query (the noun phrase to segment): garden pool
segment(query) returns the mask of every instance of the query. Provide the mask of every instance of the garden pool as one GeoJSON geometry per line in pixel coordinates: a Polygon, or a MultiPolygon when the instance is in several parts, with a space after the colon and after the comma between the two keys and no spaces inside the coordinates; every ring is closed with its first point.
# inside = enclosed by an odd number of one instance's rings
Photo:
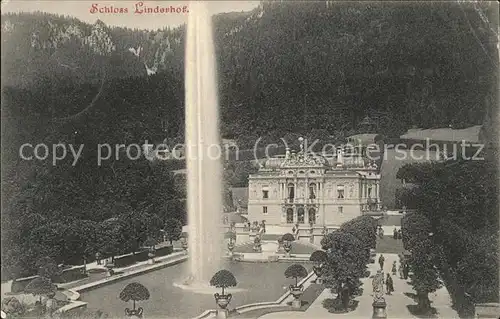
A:
{"type": "MultiPolygon", "coordinates": [[[[179,288],[173,285],[182,282],[187,276],[188,262],[183,263],[172,266],[142,275],[119,281],[81,294],[81,300],[89,303],[87,307],[90,311],[100,310],[112,318],[123,317],[125,308],[132,308],[132,302],[126,303],[119,299],[119,294],[126,285],[133,282],[138,282],[145,286],[150,292],[149,300],[137,302],[137,306],[144,308],[144,318],[193,318],[199,315],[207,309],[216,309],[215,300],[213,294],[203,294],[179,288]]],[[[284,294],[290,284],[295,283],[293,278],[285,279],[284,272],[291,263],[257,263],[235,262],[226,261],[221,268],[227,269],[233,273],[238,283],[234,292],[230,287],[226,292],[234,295],[228,309],[251,303],[274,301],[284,294]]],[[[303,264],[310,273],[312,268],[311,264],[303,264]]]]}

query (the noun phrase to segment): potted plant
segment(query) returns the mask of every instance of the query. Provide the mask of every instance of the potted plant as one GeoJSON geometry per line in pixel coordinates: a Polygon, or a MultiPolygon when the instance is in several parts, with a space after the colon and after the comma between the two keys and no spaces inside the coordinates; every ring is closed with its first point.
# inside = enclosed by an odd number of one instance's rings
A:
{"type": "Polygon", "coordinates": [[[301,306],[300,296],[303,294],[303,285],[298,285],[298,278],[302,278],[307,277],[308,274],[306,269],[302,265],[298,264],[293,264],[286,269],[285,274],[285,278],[295,278],[295,285],[289,285],[290,293],[294,296],[294,300],[292,302],[292,308],[300,308],[301,306]]]}
{"type": "Polygon", "coordinates": [[[126,308],[125,311],[126,316],[130,317],[134,316],[142,318],[143,313],[143,309],[144,308],[140,307],[136,309],[136,301],[149,300],[150,294],[147,288],[141,284],[136,282],[134,282],[127,285],[122,291],[119,296],[122,301],[127,302],[131,300],[133,301],[133,309],[126,308]]]}
{"type": "Polygon", "coordinates": [[[283,246],[286,255],[289,256],[290,256],[290,252],[292,247],[292,244],[291,244],[295,239],[295,237],[290,233],[286,233],[286,234],[282,236],[283,246]]]}
{"type": "Polygon", "coordinates": [[[229,287],[233,287],[237,285],[237,282],[234,276],[230,271],[224,269],[219,271],[210,279],[210,285],[218,288],[222,288],[222,293],[220,294],[218,293],[214,294],[215,300],[220,309],[218,311],[218,317],[226,318],[228,313],[227,308],[232,298],[232,294],[225,294],[225,289],[229,287]]]}
{"type": "Polygon", "coordinates": [[[327,259],[327,254],[326,252],[321,250],[317,250],[312,253],[310,257],[310,261],[314,262],[316,264],[313,266],[313,270],[317,277],[316,282],[318,284],[322,284],[322,280],[323,268],[324,261],[325,263],[327,259]]]}

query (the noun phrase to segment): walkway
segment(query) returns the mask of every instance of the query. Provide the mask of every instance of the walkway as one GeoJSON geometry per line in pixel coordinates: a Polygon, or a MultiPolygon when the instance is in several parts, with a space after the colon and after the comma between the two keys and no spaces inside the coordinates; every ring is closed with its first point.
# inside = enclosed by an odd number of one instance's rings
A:
{"type": "MultiPolygon", "coordinates": [[[[289,311],[270,313],[262,315],[260,318],[266,319],[319,318],[339,317],[352,318],[371,318],[372,314],[372,305],[373,299],[372,292],[371,278],[362,278],[364,292],[362,296],[355,298],[359,303],[356,309],[350,312],[343,314],[336,314],[330,313],[322,305],[323,300],[336,297],[326,288],[305,312],[289,311]]],[[[409,284],[409,280],[400,279],[397,275],[393,276],[395,292],[391,295],[385,295],[387,306],[387,314],[388,318],[422,318],[417,315],[412,313],[416,304],[412,297],[414,293],[413,289],[409,284]]],[[[432,304],[436,311],[435,318],[458,318],[457,314],[451,307],[451,300],[445,287],[428,296],[432,304]]],[[[397,254],[384,254],[385,259],[384,272],[390,272],[393,261],[399,261],[397,254]]],[[[379,267],[378,263],[368,265],[372,275],[376,272],[379,267]]],[[[378,261],[379,253],[376,257],[378,261]]]]}

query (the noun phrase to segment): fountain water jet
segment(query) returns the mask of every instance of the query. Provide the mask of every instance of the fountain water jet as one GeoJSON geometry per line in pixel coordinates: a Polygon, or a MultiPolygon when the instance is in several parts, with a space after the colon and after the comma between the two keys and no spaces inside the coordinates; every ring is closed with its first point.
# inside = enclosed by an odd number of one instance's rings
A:
{"type": "Polygon", "coordinates": [[[220,144],[215,52],[212,31],[212,21],[205,2],[190,2],[190,6],[187,27],[185,70],[185,88],[187,164],[188,214],[189,265],[190,273],[187,281],[177,286],[185,288],[207,287],[211,276],[219,269],[222,256],[222,244],[223,240],[220,226],[221,214],[223,210],[222,197],[222,171],[221,158],[216,154],[220,148],[220,144]]]}

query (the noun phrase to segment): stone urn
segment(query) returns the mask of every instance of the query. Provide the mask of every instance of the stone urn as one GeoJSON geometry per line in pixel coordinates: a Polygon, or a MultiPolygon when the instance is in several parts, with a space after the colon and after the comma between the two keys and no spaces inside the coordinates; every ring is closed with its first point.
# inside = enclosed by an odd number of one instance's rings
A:
{"type": "Polygon", "coordinates": [[[125,313],[126,317],[137,318],[142,318],[143,316],[143,309],[144,308],[140,307],[137,309],[125,309],[125,313]]]}
{"type": "Polygon", "coordinates": [[[300,308],[302,304],[300,298],[303,293],[303,285],[298,286],[292,285],[291,284],[289,288],[291,294],[294,298],[294,300],[292,302],[292,307],[296,309],[298,309],[300,308]]]}
{"type": "Polygon", "coordinates": [[[290,256],[290,252],[292,247],[292,245],[290,241],[284,241],[283,244],[283,248],[285,252],[285,255],[289,257],[290,256]]]}
{"type": "Polygon", "coordinates": [[[317,266],[313,266],[313,270],[317,277],[316,282],[316,284],[322,284],[323,282],[322,277],[321,277],[323,273],[323,269],[324,269],[322,265],[315,265],[317,266]]]}
{"type": "Polygon", "coordinates": [[[155,262],[155,258],[154,260],[155,254],[155,252],[151,251],[148,253],[149,261],[148,259],[148,264],[154,264],[155,262]]]}
{"type": "Polygon", "coordinates": [[[222,294],[216,293],[215,295],[214,293],[215,300],[219,308],[217,312],[217,318],[227,318],[228,314],[227,306],[228,306],[232,298],[232,294],[222,294]]]}

